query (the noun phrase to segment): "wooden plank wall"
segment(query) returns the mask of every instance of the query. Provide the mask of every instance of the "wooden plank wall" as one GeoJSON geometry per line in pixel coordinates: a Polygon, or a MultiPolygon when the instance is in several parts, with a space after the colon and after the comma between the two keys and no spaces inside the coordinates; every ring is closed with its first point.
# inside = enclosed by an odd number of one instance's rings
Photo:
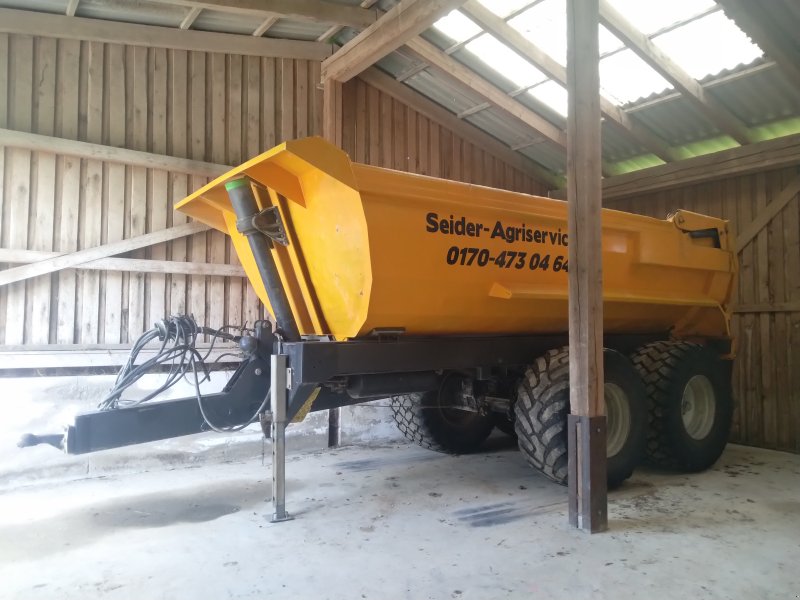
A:
{"type": "MultiPolygon", "coordinates": [[[[733,383],[737,408],[734,421],[733,440],[746,444],[800,453],[800,313],[797,309],[800,304],[800,200],[796,197],[739,253],[740,267],[737,302],[746,312],[736,313],[732,322],[738,346],[733,383]]],[[[654,193],[635,198],[606,201],[608,207],[663,218],[672,211],[681,208],[729,219],[733,232],[742,231],[798,174],[797,169],[789,168],[733,178],[654,193]]]]}
{"type": "MultiPolygon", "coordinates": [[[[318,85],[321,65],[314,61],[265,58],[0,34],[0,127],[220,164],[237,164],[286,139],[321,134],[322,94],[318,85]]],[[[154,231],[186,221],[171,205],[207,181],[184,173],[0,147],[0,248],[51,251],[73,251],[154,231]]],[[[211,327],[263,318],[263,309],[245,278],[66,270],[0,288],[0,344],[128,344],[163,315],[187,312],[211,327]]],[[[397,169],[526,192],[545,193],[544,185],[357,79],[345,86],[344,147],[355,160],[397,169]]],[[[218,232],[207,232],[122,256],[206,263],[238,263],[227,237],[218,232]]]]}
{"type": "MultiPolygon", "coordinates": [[[[160,49],[25,36],[0,34],[0,127],[223,164],[236,164],[286,139],[319,133],[318,62],[160,49]]],[[[0,147],[0,248],[71,251],[162,229],[185,220],[171,205],[207,180],[186,174],[0,147]]],[[[61,343],[106,344],[130,342],[164,314],[188,312],[210,327],[262,318],[263,308],[245,279],[196,276],[69,270],[0,288],[0,345],[61,343]]],[[[209,232],[132,253],[131,257],[218,263],[237,263],[228,238],[219,232],[209,232]]]]}
{"type": "Polygon", "coordinates": [[[342,96],[343,116],[342,147],[355,161],[398,170],[534,194],[546,195],[548,187],[529,175],[501,161],[489,153],[429,119],[399,101],[358,79],[354,79],[343,85],[342,96]]]}

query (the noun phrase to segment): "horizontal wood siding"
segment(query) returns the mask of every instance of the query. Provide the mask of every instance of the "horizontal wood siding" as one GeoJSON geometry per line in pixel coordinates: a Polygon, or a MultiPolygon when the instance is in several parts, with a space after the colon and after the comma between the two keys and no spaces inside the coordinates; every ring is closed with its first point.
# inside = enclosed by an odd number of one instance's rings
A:
{"type": "MultiPolygon", "coordinates": [[[[315,84],[319,77],[319,62],[184,51],[0,34],[0,127],[220,164],[237,164],[284,140],[320,132],[315,84]]],[[[1,248],[46,251],[72,251],[159,230],[186,220],[172,209],[173,204],[208,180],[183,173],[0,147],[0,244],[1,248]]],[[[201,323],[216,326],[263,318],[264,310],[244,277],[230,277],[68,270],[0,288],[0,344],[95,343],[128,343],[165,314],[192,312],[201,323]]],[[[207,232],[121,256],[133,258],[239,264],[228,237],[218,232],[207,232]]]]}
{"type": "MultiPolygon", "coordinates": [[[[736,302],[743,310],[733,316],[733,330],[737,340],[737,354],[733,378],[736,406],[733,439],[746,444],[800,453],[800,309],[800,202],[796,196],[739,253],[740,268],[736,302]]],[[[740,232],[798,176],[798,169],[790,168],[743,176],[625,199],[607,201],[609,207],[661,218],[680,208],[729,219],[733,232],[740,232]]]]}

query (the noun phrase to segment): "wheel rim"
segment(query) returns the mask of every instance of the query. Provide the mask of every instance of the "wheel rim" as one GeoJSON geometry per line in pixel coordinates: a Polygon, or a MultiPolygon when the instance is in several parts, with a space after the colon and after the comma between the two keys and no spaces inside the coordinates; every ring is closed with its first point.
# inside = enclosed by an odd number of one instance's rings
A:
{"type": "Polygon", "coordinates": [[[631,416],[629,403],[627,395],[619,385],[607,382],[603,385],[607,416],[607,456],[612,457],[622,450],[630,434],[631,422],[631,416]]]}
{"type": "Polygon", "coordinates": [[[714,423],[716,403],[714,389],[709,379],[703,375],[695,375],[687,382],[682,396],[681,407],[681,413],[683,424],[688,435],[695,440],[703,440],[710,432],[714,423]]]}

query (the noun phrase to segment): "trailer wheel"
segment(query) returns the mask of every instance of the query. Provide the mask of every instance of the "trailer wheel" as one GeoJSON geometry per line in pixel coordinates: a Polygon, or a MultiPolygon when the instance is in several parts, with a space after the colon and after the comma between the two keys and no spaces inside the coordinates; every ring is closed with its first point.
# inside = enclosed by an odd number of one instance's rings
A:
{"type": "Polygon", "coordinates": [[[639,348],[631,358],[645,383],[649,406],[649,422],[647,446],[647,460],[659,466],[693,472],[705,470],[716,462],[724,450],[730,431],[733,407],[730,379],[722,360],[710,349],[689,342],[655,342],[639,348]]]}
{"type": "Polygon", "coordinates": [[[449,377],[445,381],[440,390],[421,393],[408,394],[392,397],[391,404],[394,419],[399,429],[408,440],[426,448],[443,453],[458,454],[470,453],[478,449],[490,434],[495,424],[491,416],[455,407],[455,395],[460,388],[460,380],[456,377],[449,377]]]}
{"type": "MultiPolygon", "coordinates": [[[[549,478],[562,485],[567,483],[567,416],[569,412],[569,357],[567,347],[549,351],[526,370],[525,376],[520,383],[515,408],[517,433],[521,450],[530,464],[549,478]]],[[[607,449],[608,453],[607,474],[609,487],[619,486],[630,476],[643,457],[646,434],[646,407],[644,386],[637,372],[627,358],[614,350],[606,349],[604,353],[605,395],[607,414],[607,449]]]]}

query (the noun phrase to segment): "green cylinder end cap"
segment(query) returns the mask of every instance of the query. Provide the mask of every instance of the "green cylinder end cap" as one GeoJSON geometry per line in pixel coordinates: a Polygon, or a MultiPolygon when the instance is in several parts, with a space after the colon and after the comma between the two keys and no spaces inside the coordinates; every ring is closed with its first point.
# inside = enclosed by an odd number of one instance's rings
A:
{"type": "Polygon", "coordinates": [[[238,188],[251,184],[247,178],[240,178],[225,183],[226,191],[231,191],[238,188]]]}

